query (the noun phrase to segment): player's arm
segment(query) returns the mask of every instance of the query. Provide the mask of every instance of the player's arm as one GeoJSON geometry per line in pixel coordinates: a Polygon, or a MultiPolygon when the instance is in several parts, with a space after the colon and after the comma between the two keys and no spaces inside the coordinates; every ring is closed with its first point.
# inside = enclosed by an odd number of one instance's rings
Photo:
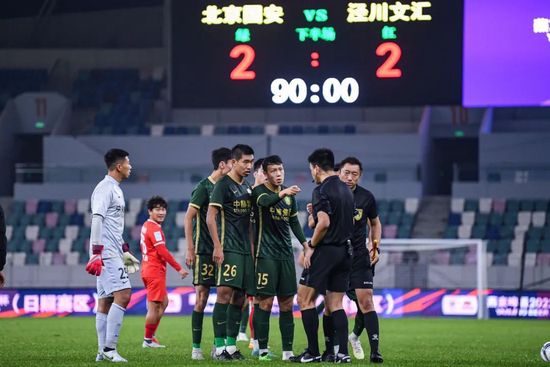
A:
{"type": "Polygon", "coordinates": [[[375,265],[379,258],[379,246],[381,238],[382,231],[382,227],[381,222],[378,216],[374,218],[369,218],[368,222],[370,227],[369,234],[369,241],[371,245],[370,253],[371,259],[371,265],[375,265]]]}
{"type": "Polygon", "coordinates": [[[100,214],[97,213],[92,215],[90,242],[91,253],[89,261],[86,267],[86,270],[89,274],[99,276],[101,272],[103,264],[102,257],[103,245],[100,244],[101,234],[104,217],[100,214]]]}
{"type": "Polygon", "coordinates": [[[208,229],[214,245],[213,260],[216,264],[221,265],[223,262],[224,258],[222,246],[218,234],[217,217],[219,212],[221,209],[221,205],[216,203],[210,203],[208,208],[207,217],[207,223],[208,229]]]}
{"type": "Polygon", "coordinates": [[[193,218],[196,218],[197,221],[199,221],[199,208],[197,208],[195,204],[190,203],[184,218],[184,229],[187,246],[186,262],[187,266],[192,266],[194,262],[196,254],[195,253],[193,239],[193,218]]]}
{"type": "Polygon", "coordinates": [[[167,248],[166,248],[165,244],[161,244],[155,246],[156,251],[160,258],[169,264],[175,270],[180,274],[182,278],[184,278],[189,274],[187,270],[182,267],[174,258],[167,248]]]}
{"type": "Polygon", "coordinates": [[[317,214],[317,222],[312,236],[310,241],[310,245],[314,248],[320,243],[325,236],[327,232],[330,225],[330,218],[327,213],[323,211],[319,211],[317,214]]]}
{"type": "Polygon", "coordinates": [[[263,193],[259,195],[256,201],[256,205],[263,207],[270,207],[274,205],[282,199],[287,196],[294,196],[302,190],[298,186],[294,185],[293,186],[286,188],[282,190],[277,193],[263,193]]]}

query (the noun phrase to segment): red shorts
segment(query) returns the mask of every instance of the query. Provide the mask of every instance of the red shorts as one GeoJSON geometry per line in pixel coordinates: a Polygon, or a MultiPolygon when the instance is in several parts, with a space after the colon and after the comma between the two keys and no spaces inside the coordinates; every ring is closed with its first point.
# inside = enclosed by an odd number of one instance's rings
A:
{"type": "Polygon", "coordinates": [[[166,277],[146,277],[142,279],[144,284],[147,292],[147,300],[154,302],[162,302],[167,297],[166,282],[166,277]]]}

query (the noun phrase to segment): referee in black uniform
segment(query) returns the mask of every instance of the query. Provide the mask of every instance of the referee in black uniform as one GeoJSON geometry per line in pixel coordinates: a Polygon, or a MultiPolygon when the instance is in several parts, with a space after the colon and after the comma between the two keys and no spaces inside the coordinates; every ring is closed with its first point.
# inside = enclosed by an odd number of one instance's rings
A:
{"type": "Polygon", "coordinates": [[[334,171],[334,154],[330,149],[316,149],[308,158],[312,178],[319,185],[313,190],[312,201],[312,213],[309,218],[310,224],[314,224],[314,232],[309,243],[305,248],[304,267],[298,290],[298,301],[301,311],[302,319],[308,342],[308,346],[302,354],[293,358],[292,361],[302,363],[317,362],[321,360],[318,342],[319,317],[314,304],[318,294],[326,294],[325,303],[333,318],[334,327],[340,347],[336,361],[342,363],[350,363],[351,359],[348,354],[347,344],[348,320],[342,305],[342,298],[348,287],[348,281],[351,265],[351,245],[350,241],[353,231],[354,201],[352,192],[339,178],[334,171]]]}
{"type": "MultiPolygon", "coordinates": [[[[357,184],[364,170],[361,163],[356,157],[347,157],[340,164],[340,178],[353,192],[355,204],[354,231],[352,239],[353,257],[349,286],[350,291],[355,291],[355,295],[351,293],[350,298],[355,298],[358,306],[358,312],[356,316],[356,327],[359,318],[364,318],[358,322],[367,330],[371,350],[370,359],[372,363],[382,363],[383,359],[379,351],[379,324],[373,301],[373,286],[374,266],[380,257],[378,247],[380,242],[382,227],[378,216],[375,197],[370,191],[357,184]],[[369,229],[369,243],[371,247],[370,252],[366,245],[367,235],[367,225],[369,229]]],[[[363,353],[358,336],[353,333],[349,335],[349,340],[352,345],[356,358],[363,359],[358,357],[355,348],[359,347],[361,355],[363,353]]]]}

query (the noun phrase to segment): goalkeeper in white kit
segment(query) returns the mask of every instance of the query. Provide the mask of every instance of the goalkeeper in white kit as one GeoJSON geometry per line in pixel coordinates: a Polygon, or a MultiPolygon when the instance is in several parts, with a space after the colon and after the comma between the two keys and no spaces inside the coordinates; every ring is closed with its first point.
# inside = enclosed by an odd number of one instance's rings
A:
{"type": "Polygon", "coordinates": [[[86,267],[86,271],[91,274],[97,276],[97,288],[98,300],[96,318],[96,328],[98,339],[98,353],[95,361],[107,360],[113,362],[128,362],[117,353],[118,339],[125,311],[131,297],[131,285],[127,273],[139,270],[139,262],[129,251],[128,245],[124,243],[122,235],[124,227],[125,202],[123,193],[119,185],[123,181],[129,178],[132,169],[129,159],[129,153],[120,149],[111,149],[105,155],[105,162],[109,171],[105,177],[95,188],[91,197],[91,204],[92,216],[90,246],[90,259],[86,267]]]}

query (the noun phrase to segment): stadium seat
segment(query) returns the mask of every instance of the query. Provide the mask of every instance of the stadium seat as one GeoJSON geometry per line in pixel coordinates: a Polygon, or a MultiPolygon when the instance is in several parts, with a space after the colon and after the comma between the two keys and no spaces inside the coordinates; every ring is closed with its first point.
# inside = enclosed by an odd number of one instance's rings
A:
{"type": "Polygon", "coordinates": [[[28,265],[38,265],[39,263],[39,255],[37,254],[29,253],[31,254],[26,254],[25,260],[25,264],[28,265]]]}
{"type": "Polygon", "coordinates": [[[443,234],[443,238],[446,239],[454,239],[458,238],[458,227],[456,226],[450,226],[446,228],[443,234]]]}
{"type": "Polygon", "coordinates": [[[27,199],[25,205],[25,213],[28,214],[36,214],[38,205],[38,200],[34,199],[27,199]]]}
{"type": "MultiPolygon", "coordinates": [[[[67,253],[66,256],[65,260],[67,265],[78,265],[79,263],[79,261],[80,253],[76,252],[69,252],[71,253],[67,253]]],[[[88,258],[85,256],[83,256],[87,262],[88,258]]]]}
{"type": "Polygon", "coordinates": [[[452,198],[451,203],[451,212],[454,213],[462,213],[464,209],[464,207],[465,199],[461,198],[452,198]]]}
{"type": "Polygon", "coordinates": [[[178,227],[183,228],[184,224],[184,220],[186,212],[184,211],[177,211],[175,217],[175,225],[178,227]]]}
{"type": "Polygon", "coordinates": [[[539,212],[547,212],[549,208],[548,205],[548,200],[544,199],[538,199],[540,200],[535,200],[534,207],[534,211],[539,212]]]}
{"type": "Polygon", "coordinates": [[[58,221],[59,217],[59,213],[55,212],[48,212],[50,213],[46,213],[45,219],[45,223],[46,227],[51,228],[53,228],[57,226],[58,221]]]}
{"type": "Polygon", "coordinates": [[[525,266],[530,267],[532,267],[536,265],[536,260],[537,254],[535,253],[526,253],[525,258],[525,266]]]}
{"type": "Polygon", "coordinates": [[[133,227],[132,226],[130,237],[132,241],[140,240],[141,236],[141,225],[137,225],[133,227]]]}
{"type": "Polygon", "coordinates": [[[490,198],[480,198],[479,201],[479,212],[481,213],[488,214],[491,212],[492,208],[492,199],[490,198]]]}
{"type": "Polygon", "coordinates": [[[406,199],[405,200],[405,212],[409,214],[414,214],[418,211],[419,203],[419,199],[417,198],[408,198],[406,199]]]}
{"type": "Polygon", "coordinates": [[[66,199],[64,203],[64,213],[67,214],[71,215],[76,212],[77,206],[77,201],[74,199],[66,199]]]}
{"type": "Polygon", "coordinates": [[[461,213],[450,213],[449,216],[448,221],[448,225],[452,226],[456,226],[460,225],[462,220],[461,217],[461,213]]]}
{"type": "Polygon", "coordinates": [[[519,212],[519,204],[518,200],[512,199],[508,199],[506,202],[506,212],[512,213],[516,213],[519,212]]]}
{"type": "Polygon", "coordinates": [[[54,253],[59,251],[59,241],[56,239],[48,239],[50,240],[46,240],[45,251],[54,253]]]}
{"type": "Polygon", "coordinates": [[[475,211],[466,211],[461,214],[461,224],[466,225],[472,226],[473,225],[475,221],[476,213],[475,211]]]}
{"type": "Polygon", "coordinates": [[[81,213],[82,214],[88,212],[90,209],[90,199],[78,199],[77,204],[77,213],[81,213]]]}
{"type": "Polygon", "coordinates": [[[383,237],[386,238],[392,239],[396,238],[397,234],[397,225],[393,224],[394,225],[390,224],[390,225],[383,226],[383,237]]]}
{"type": "Polygon", "coordinates": [[[541,247],[541,243],[540,239],[530,238],[532,239],[528,239],[526,243],[526,252],[536,253],[540,252],[541,247]]]}
{"type": "Polygon", "coordinates": [[[541,253],[536,256],[536,265],[539,266],[549,266],[550,264],[550,253],[541,253]]]}
{"type": "Polygon", "coordinates": [[[44,266],[48,266],[52,265],[52,260],[53,254],[50,252],[42,252],[38,254],[39,258],[39,265],[44,266]]]}
{"type": "Polygon", "coordinates": [[[60,253],[53,253],[52,256],[51,265],[63,265],[66,263],[66,259],[64,254],[60,253]]]}
{"type": "Polygon", "coordinates": [[[51,206],[52,208],[51,202],[46,200],[40,200],[38,203],[37,209],[36,212],[39,213],[44,213],[44,214],[51,211],[51,206]]]}
{"type": "Polygon", "coordinates": [[[543,227],[545,223],[546,217],[546,212],[542,211],[537,211],[532,214],[532,225],[535,227],[543,227]]]}
{"type": "Polygon", "coordinates": [[[478,200],[472,199],[466,199],[464,205],[464,211],[469,212],[477,212],[479,203],[478,200]]]}
{"type": "Polygon", "coordinates": [[[457,235],[459,239],[468,239],[471,237],[472,227],[473,226],[465,224],[458,227],[457,235]]]}
{"type": "Polygon", "coordinates": [[[25,239],[32,241],[36,240],[38,238],[39,230],[40,227],[37,225],[30,225],[26,227],[25,232],[25,239]]]}
{"type": "Polygon", "coordinates": [[[478,239],[485,239],[486,237],[486,225],[474,225],[472,228],[471,234],[471,238],[478,239]]]}
{"type": "Polygon", "coordinates": [[[525,226],[529,226],[531,223],[532,218],[532,214],[531,211],[522,211],[518,213],[517,222],[520,225],[525,226]]]}
{"type": "Polygon", "coordinates": [[[546,254],[550,253],[550,239],[543,239],[540,244],[541,248],[541,252],[546,254]]]}
{"type": "Polygon", "coordinates": [[[493,202],[493,212],[502,214],[503,213],[504,213],[506,206],[506,200],[504,199],[494,199],[493,202]]]}
{"type": "Polygon", "coordinates": [[[12,264],[15,266],[21,266],[25,265],[26,261],[26,256],[28,255],[24,252],[14,252],[12,256],[12,264]]]}
{"type": "Polygon", "coordinates": [[[508,259],[508,255],[503,253],[495,253],[494,252],[493,257],[492,265],[497,266],[504,266],[508,265],[507,263],[508,259]]]}

